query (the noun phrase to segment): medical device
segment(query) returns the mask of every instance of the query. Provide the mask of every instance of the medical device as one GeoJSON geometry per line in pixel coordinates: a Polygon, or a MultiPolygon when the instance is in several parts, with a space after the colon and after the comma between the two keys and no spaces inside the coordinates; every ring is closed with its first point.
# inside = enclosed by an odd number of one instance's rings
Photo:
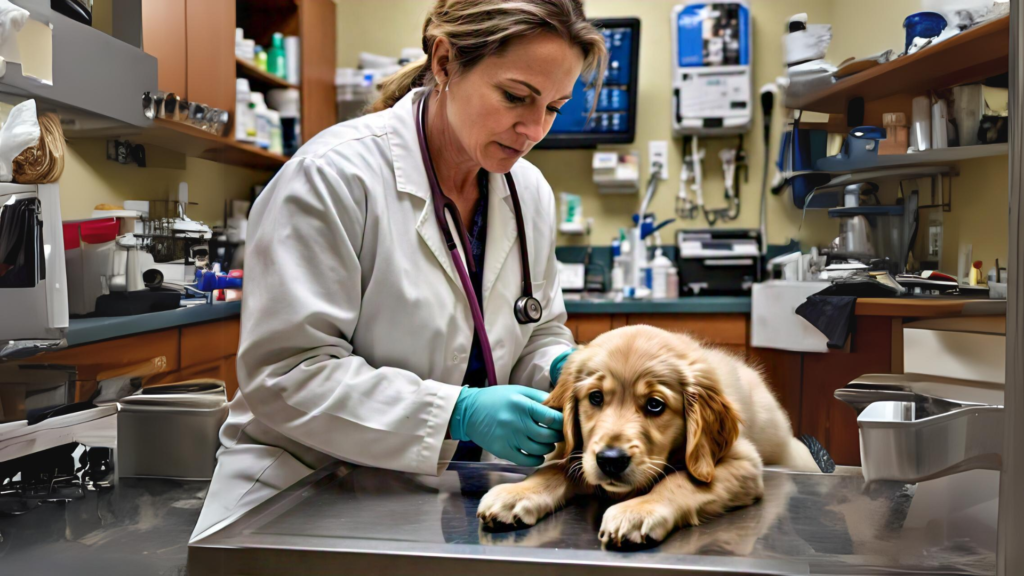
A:
{"type": "MultiPolygon", "coordinates": [[[[476,332],[479,338],[489,385],[497,384],[492,352],[479,302],[445,215],[445,210],[449,212],[463,247],[468,250],[469,240],[456,204],[443,193],[438,182],[426,141],[426,119],[429,93],[420,97],[418,104],[419,121],[416,125],[419,144],[432,195],[435,217],[442,232],[470,306],[476,332]]],[[[514,304],[514,315],[520,324],[538,323],[543,315],[542,305],[533,295],[524,223],[516,186],[511,173],[506,173],[505,178],[513,204],[522,269],[522,293],[514,304]]],[[[471,270],[475,271],[475,264],[472,257],[466,257],[471,270]]]]}
{"type": "Polygon", "coordinates": [[[589,78],[580,77],[574,85],[571,99],[562,107],[547,136],[537,144],[535,148],[592,148],[600,144],[615,144],[632,143],[635,138],[638,89],[638,58],[640,42],[640,20],[635,18],[590,19],[592,24],[602,32],[608,54],[608,64],[602,89],[597,96],[589,78]]]}
{"type": "Polygon", "coordinates": [[[752,31],[748,0],[729,0],[714,2],[692,0],[675,7],[672,14],[673,78],[673,130],[676,135],[693,135],[714,136],[742,134],[750,128],[753,114],[752,95],[752,31]]]}

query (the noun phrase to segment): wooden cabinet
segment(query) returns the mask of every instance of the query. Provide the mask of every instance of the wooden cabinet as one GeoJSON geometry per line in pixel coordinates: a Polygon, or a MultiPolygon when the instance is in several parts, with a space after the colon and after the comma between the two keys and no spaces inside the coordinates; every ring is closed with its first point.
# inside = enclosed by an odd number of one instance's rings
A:
{"type": "Polygon", "coordinates": [[[186,64],[187,55],[186,44],[186,0],[142,0],[142,12],[143,50],[158,59],[158,90],[183,96],[187,95],[186,64]]]}
{"type": "Polygon", "coordinates": [[[235,27],[235,0],[186,0],[187,90],[187,100],[234,112],[235,100],[235,64],[234,49],[235,27]]]}
{"type": "Polygon", "coordinates": [[[60,364],[76,366],[77,372],[76,401],[87,400],[96,389],[97,375],[116,373],[127,367],[141,364],[162,357],[161,370],[157,373],[143,378],[144,386],[202,378],[211,378],[224,381],[229,399],[233,397],[238,388],[235,363],[239,339],[239,318],[224,320],[164,330],[93,343],[44,354],[20,362],[26,364],[60,364]]]}
{"type": "Polygon", "coordinates": [[[336,36],[337,22],[335,15],[336,6],[332,0],[303,0],[300,5],[299,16],[299,30],[302,44],[301,51],[302,118],[302,138],[307,139],[337,122],[335,87],[336,36]]]}

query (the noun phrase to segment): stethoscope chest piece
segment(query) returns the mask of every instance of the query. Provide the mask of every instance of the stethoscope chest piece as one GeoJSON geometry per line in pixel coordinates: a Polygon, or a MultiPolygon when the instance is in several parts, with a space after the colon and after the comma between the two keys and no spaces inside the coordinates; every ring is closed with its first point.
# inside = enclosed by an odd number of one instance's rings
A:
{"type": "Polygon", "coordinates": [[[516,301],[514,307],[514,314],[517,320],[521,324],[534,324],[540,321],[543,314],[543,309],[539,301],[532,296],[521,296],[516,301]]]}

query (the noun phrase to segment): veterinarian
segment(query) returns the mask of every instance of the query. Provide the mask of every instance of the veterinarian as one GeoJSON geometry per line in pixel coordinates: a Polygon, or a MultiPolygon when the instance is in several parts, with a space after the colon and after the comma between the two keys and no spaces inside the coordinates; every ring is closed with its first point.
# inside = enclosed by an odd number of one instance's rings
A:
{"type": "Polygon", "coordinates": [[[255,203],[250,219],[238,370],[239,389],[221,432],[217,468],[193,537],[249,509],[334,459],[412,473],[439,474],[450,459],[479,459],[482,451],[525,465],[539,465],[562,437],[562,413],[541,405],[573,343],[556,273],[554,197],[541,172],[522,158],[546,134],[581,74],[601,80],[606,58],[604,38],[585,18],[580,0],[439,0],[424,22],[422,44],[427,57],[401,70],[384,84],[374,113],[320,132],[285,165],[255,203]]]}

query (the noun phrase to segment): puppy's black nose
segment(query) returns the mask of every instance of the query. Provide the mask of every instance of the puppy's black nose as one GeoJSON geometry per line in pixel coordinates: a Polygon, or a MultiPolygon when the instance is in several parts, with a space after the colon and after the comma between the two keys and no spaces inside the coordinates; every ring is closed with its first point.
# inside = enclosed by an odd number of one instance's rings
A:
{"type": "Polygon", "coordinates": [[[620,448],[605,448],[597,453],[596,458],[597,465],[602,472],[611,478],[617,478],[629,467],[632,457],[620,448]]]}

